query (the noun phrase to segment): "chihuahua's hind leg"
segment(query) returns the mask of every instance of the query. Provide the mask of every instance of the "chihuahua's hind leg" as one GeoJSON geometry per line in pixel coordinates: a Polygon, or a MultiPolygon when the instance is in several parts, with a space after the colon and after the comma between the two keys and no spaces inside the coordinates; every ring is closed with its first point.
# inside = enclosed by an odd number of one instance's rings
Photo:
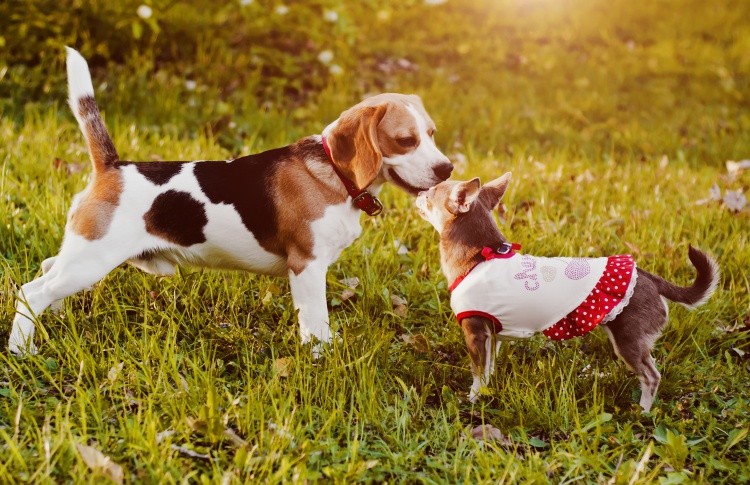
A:
{"type": "Polygon", "coordinates": [[[612,321],[601,325],[607,333],[616,353],[639,378],[642,393],[640,403],[644,412],[649,412],[656,394],[661,378],[651,355],[653,344],[660,335],[667,322],[667,307],[651,281],[645,278],[639,278],[635,290],[627,307],[612,321]]]}
{"type": "Polygon", "coordinates": [[[467,345],[470,354],[473,382],[468,397],[471,402],[475,402],[479,396],[480,392],[480,388],[488,383],[490,375],[494,370],[495,359],[497,348],[493,349],[493,341],[491,328],[492,324],[488,319],[481,317],[468,317],[461,320],[460,324],[464,332],[467,345]]]}

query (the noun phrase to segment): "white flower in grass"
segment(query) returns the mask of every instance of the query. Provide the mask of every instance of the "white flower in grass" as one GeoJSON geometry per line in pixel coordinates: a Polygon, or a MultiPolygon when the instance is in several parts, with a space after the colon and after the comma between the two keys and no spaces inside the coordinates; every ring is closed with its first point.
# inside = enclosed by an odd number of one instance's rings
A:
{"type": "Polygon", "coordinates": [[[197,87],[197,83],[195,81],[191,80],[187,80],[185,83],[185,86],[188,91],[192,91],[193,90],[197,87]]]}
{"type": "Polygon", "coordinates": [[[149,19],[152,15],[153,13],[152,8],[146,5],[142,5],[138,7],[137,11],[137,15],[143,19],[149,19]]]}
{"type": "Polygon", "coordinates": [[[337,21],[339,17],[337,12],[332,10],[326,10],[323,15],[325,20],[329,22],[335,22],[337,21]]]}
{"type": "Polygon", "coordinates": [[[254,0],[240,0],[240,5],[243,6],[247,6],[253,3],[254,0]]]}
{"type": "Polygon", "coordinates": [[[331,62],[334,56],[331,50],[324,50],[319,53],[318,57],[317,57],[320,62],[324,64],[327,64],[331,62]]]}
{"type": "Polygon", "coordinates": [[[424,3],[428,5],[439,5],[444,3],[448,0],[424,0],[424,3]]]}
{"type": "Polygon", "coordinates": [[[337,64],[334,64],[329,67],[329,69],[330,73],[334,75],[339,75],[343,73],[343,68],[337,64]]]}
{"type": "Polygon", "coordinates": [[[279,5],[275,10],[278,15],[284,15],[288,13],[290,8],[284,5],[279,5]]]}

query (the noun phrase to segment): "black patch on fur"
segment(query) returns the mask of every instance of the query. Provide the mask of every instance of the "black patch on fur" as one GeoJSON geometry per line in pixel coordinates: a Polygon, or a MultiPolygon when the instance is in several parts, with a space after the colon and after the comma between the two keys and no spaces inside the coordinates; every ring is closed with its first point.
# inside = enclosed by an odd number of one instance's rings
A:
{"type": "Polygon", "coordinates": [[[194,174],[202,190],[213,204],[231,204],[239,214],[244,225],[261,244],[266,241],[275,239],[278,235],[276,206],[271,193],[273,175],[280,165],[291,160],[292,151],[288,146],[257,154],[238,158],[230,162],[214,161],[195,162],[194,174]]]}
{"type": "Polygon", "coordinates": [[[164,185],[173,177],[179,173],[186,162],[121,162],[116,162],[115,166],[119,167],[124,166],[131,165],[135,166],[138,172],[155,185],[164,185]]]}
{"type": "Polygon", "coordinates": [[[182,246],[189,246],[207,241],[203,229],[208,221],[203,204],[195,199],[187,192],[169,190],[157,196],[148,212],[144,216],[147,232],[182,246]]]}

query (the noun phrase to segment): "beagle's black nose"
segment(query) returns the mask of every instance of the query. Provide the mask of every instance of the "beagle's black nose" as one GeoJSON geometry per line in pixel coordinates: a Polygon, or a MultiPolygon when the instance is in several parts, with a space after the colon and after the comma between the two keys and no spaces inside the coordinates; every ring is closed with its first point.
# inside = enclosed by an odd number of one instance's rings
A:
{"type": "Polygon", "coordinates": [[[454,166],[450,163],[442,163],[433,168],[435,175],[441,180],[447,180],[451,174],[454,166]]]}

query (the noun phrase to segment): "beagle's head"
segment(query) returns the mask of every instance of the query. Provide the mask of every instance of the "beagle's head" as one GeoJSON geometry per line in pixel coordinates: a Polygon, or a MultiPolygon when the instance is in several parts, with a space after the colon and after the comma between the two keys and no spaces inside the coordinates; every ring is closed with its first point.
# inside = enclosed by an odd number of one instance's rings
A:
{"type": "Polygon", "coordinates": [[[323,131],[330,149],[333,161],[340,171],[360,189],[365,189],[379,177],[391,182],[414,196],[449,178],[453,167],[448,159],[436,146],[434,140],[435,124],[426,112],[419,96],[387,93],[368,98],[346,111],[323,131]]]}

